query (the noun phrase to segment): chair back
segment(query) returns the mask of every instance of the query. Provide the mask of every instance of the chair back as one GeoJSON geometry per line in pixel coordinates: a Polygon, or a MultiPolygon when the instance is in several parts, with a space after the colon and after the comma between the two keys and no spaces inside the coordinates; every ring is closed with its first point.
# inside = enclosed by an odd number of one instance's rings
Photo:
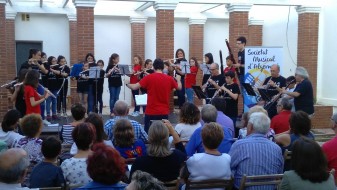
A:
{"type": "Polygon", "coordinates": [[[193,181],[189,179],[188,179],[186,183],[186,190],[193,189],[209,189],[220,188],[228,190],[231,190],[233,187],[233,179],[211,179],[207,180],[193,181]]]}
{"type": "Polygon", "coordinates": [[[41,190],[63,190],[63,187],[44,187],[42,188],[38,188],[41,190]]]}
{"type": "Polygon", "coordinates": [[[239,190],[243,190],[246,188],[244,187],[254,186],[271,185],[276,185],[278,190],[278,186],[281,182],[283,177],[283,174],[272,174],[270,175],[263,175],[249,176],[245,175],[242,177],[239,190]]]}
{"type": "Polygon", "coordinates": [[[181,180],[177,179],[175,180],[170,181],[166,182],[163,182],[164,186],[167,187],[167,190],[179,190],[179,181],[181,180]]]}

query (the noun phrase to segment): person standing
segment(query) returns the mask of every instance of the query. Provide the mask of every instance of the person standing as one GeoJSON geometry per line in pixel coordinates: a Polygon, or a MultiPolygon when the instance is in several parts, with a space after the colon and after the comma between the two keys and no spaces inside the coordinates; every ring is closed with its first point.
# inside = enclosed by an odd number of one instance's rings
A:
{"type": "Polygon", "coordinates": [[[194,92],[192,88],[193,85],[196,85],[196,78],[198,71],[199,65],[196,58],[194,57],[193,56],[190,60],[190,73],[186,74],[185,85],[185,89],[187,97],[187,101],[190,103],[193,103],[194,101],[194,92]]]}
{"type": "Polygon", "coordinates": [[[108,78],[110,97],[110,116],[114,116],[113,109],[116,102],[117,100],[118,102],[120,92],[121,90],[122,82],[120,70],[118,66],[119,60],[119,56],[117,53],[113,53],[110,57],[108,67],[107,65],[106,73],[106,77],[108,78]]]}
{"type": "Polygon", "coordinates": [[[295,110],[298,111],[300,110],[306,112],[309,116],[310,118],[314,113],[314,105],[313,88],[311,83],[309,80],[309,75],[307,71],[304,67],[297,67],[295,72],[295,76],[297,84],[295,90],[292,92],[287,91],[286,89],[282,89],[281,92],[290,96],[294,97],[294,100],[295,110]]]}
{"type": "Polygon", "coordinates": [[[57,74],[56,74],[58,81],[58,85],[60,88],[59,93],[57,97],[57,112],[60,113],[61,113],[61,106],[62,108],[62,113],[65,114],[66,112],[66,100],[68,89],[68,76],[70,73],[70,69],[67,65],[67,64],[66,60],[64,56],[60,55],[57,59],[57,63],[60,65],[55,69],[57,74]]]}
{"type": "MultiPolygon", "coordinates": [[[[134,61],[133,66],[133,70],[130,77],[130,84],[134,84],[138,82],[139,82],[139,76],[141,72],[142,64],[142,59],[139,55],[135,55],[133,59],[134,61]]],[[[136,104],[135,97],[137,95],[139,95],[139,89],[135,90],[132,90],[132,94],[134,101],[135,106],[134,111],[134,112],[129,115],[136,117],[139,116],[140,106],[136,104]]]]}
{"type": "Polygon", "coordinates": [[[185,102],[185,73],[183,72],[182,71],[181,65],[180,65],[182,61],[187,61],[185,58],[185,53],[183,49],[180,48],[176,50],[176,52],[175,56],[176,60],[174,63],[175,66],[173,68],[175,69],[176,73],[176,75],[180,75],[181,76],[181,80],[182,86],[181,90],[177,90],[176,93],[178,97],[178,103],[179,109],[182,107],[185,102]]]}
{"type": "Polygon", "coordinates": [[[135,84],[126,84],[126,86],[133,90],[137,89],[142,88],[146,89],[148,94],[147,105],[144,121],[144,128],[146,132],[148,132],[150,125],[151,120],[157,120],[168,119],[169,109],[169,104],[171,92],[174,89],[180,90],[182,85],[181,86],[180,75],[176,75],[176,82],[173,77],[163,74],[164,64],[161,59],[156,59],[153,64],[155,71],[156,72],[143,78],[142,80],[135,84]]]}
{"type": "Polygon", "coordinates": [[[211,53],[207,53],[204,55],[205,63],[200,65],[201,67],[202,65],[208,68],[207,69],[208,72],[204,72],[203,75],[202,84],[204,85],[210,77],[211,76],[210,72],[211,74],[210,67],[213,62],[214,64],[213,55],[211,53]]]}

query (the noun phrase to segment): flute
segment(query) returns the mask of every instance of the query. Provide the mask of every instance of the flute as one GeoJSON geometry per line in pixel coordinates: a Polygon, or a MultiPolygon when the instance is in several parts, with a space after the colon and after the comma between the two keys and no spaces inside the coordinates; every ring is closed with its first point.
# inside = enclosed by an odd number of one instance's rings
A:
{"type": "Polygon", "coordinates": [[[56,99],[56,96],[53,94],[52,93],[49,89],[44,87],[43,85],[39,84],[40,87],[41,85],[42,89],[43,87],[45,91],[49,94],[50,94],[50,96],[56,99]]]}
{"type": "Polygon", "coordinates": [[[202,86],[206,86],[205,87],[203,91],[206,91],[206,89],[209,85],[209,79],[211,79],[212,75],[210,75],[210,76],[207,80],[205,84],[202,86]]]}
{"type": "Polygon", "coordinates": [[[15,85],[15,83],[18,81],[14,80],[1,86],[2,87],[7,87],[15,85]]]}

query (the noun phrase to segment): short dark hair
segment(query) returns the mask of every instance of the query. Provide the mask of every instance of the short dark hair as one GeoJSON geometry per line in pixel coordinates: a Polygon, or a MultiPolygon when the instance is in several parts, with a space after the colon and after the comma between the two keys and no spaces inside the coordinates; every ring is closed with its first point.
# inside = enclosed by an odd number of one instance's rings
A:
{"type": "Polygon", "coordinates": [[[96,142],[102,142],[107,139],[107,136],[105,132],[104,131],[104,122],[101,116],[96,113],[90,113],[86,119],[85,118],[85,122],[91,123],[95,128],[96,132],[96,142]]]}
{"type": "Polygon", "coordinates": [[[39,49],[35,49],[33,48],[29,50],[29,54],[28,59],[30,59],[34,56],[32,55],[35,55],[39,52],[41,51],[39,49]]]}
{"type": "Polygon", "coordinates": [[[36,136],[39,132],[42,127],[43,124],[42,119],[40,114],[30,114],[25,116],[24,116],[20,122],[21,127],[23,134],[29,138],[32,138],[36,136]]]}
{"type": "Polygon", "coordinates": [[[93,124],[85,122],[78,125],[73,129],[72,133],[72,137],[75,143],[79,150],[88,150],[93,142],[95,142],[96,137],[96,133],[95,128],[91,125],[93,124]]]}
{"type": "Polygon", "coordinates": [[[61,142],[59,140],[52,136],[51,136],[44,140],[43,139],[41,150],[42,153],[45,158],[52,159],[56,158],[60,153],[61,151],[61,142]]]}
{"type": "Polygon", "coordinates": [[[49,56],[47,60],[48,64],[52,65],[50,64],[52,64],[52,60],[56,57],[52,56],[49,56]]]}
{"type": "Polygon", "coordinates": [[[235,73],[232,71],[227,71],[224,75],[226,76],[224,77],[229,77],[233,79],[234,77],[235,79],[235,73]]]}
{"type": "Polygon", "coordinates": [[[287,76],[286,83],[289,84],[295,84],[296,82],[296,80],[294,76],[289,76],[288,78],[287,76]]]}
{"type": "Polygon", "coordinates": [[[118,119],[113,127],[114,143],[116,146],[123,147],[130,147],[134,144],[135,138],[134,129],[130,121],[126,119],[118,119]]]}
{"type": "Polygon", "coordinates": [[[57,59],[57,63],[60,63],[61,60],[66,58],[62,55],[59,55],[57,59]]]}
{"type": "Polygon", "coordinates": [[[162,59],[158,58],[159,59],[155,59],[153,63],[153,66],[155,70],[163,70],[164,68],[164,64],[162,59]]]}
{"type": "Polygon", "coordinates": [[[302,111],[297,111],[292,113],[289,119],[290,131],[290,132],[295,134],[296,135],[304,135],[304,136],[310,133],[311,125],[311,121],[307,113],[302,111]]]}
{"type": "Polygon", "coordinates": [[[214,61],[212,53],[207,53],[203,56],[208,57],[209,61],[208,63],[205,64],[210,64],[214,63],[214,61]]]}
{"type": "Polygon", "coordinates": [[[326,157],[325,157],[323,152],[320,146],[314,141],[310,139],[305,137],[301,137],[300,139],[296,140],[294,144],[293,143],[292,154],[291,159],[292,167],[299,176],[304,180],[308,180],[314,183],[320,183],[327,180],[329,176],[326,157]]]}
{"type": "Polygon", "coordinates": [[[204,125],[201,132],[202,140],[203,145],[207,148],[212,149],[217,149],[218,147],[221,143],[224,137],[224,132],[221,126],[215,122],[211,122],[204,125]]]}
{"type": "Polygon", "coordinates": [[[117,183],[121,180],[125,173],[126,168],[125,161],[120,155],[118,151],[111,147],[109,147],[102,143],[99,143],[94,145],[92,149],[93,153],[88,157],[87,164],[87,171],[89,175],[93,180],[93,181],[108,185],[117,183]]]}
{"type": "Polygon", "coordinates": [[[241,41],[240,42],[245,44],[246,46],[247,41],[245,37],[243,36],[241,36],[237,38],[237,41],[241,41]]]}
{"type": "Polygon", "coordinates": [[[79,120],[83,119],[85,117],[86,109],[83,105],[79,103],[76,103],[72,105],[71,108],[71,113],[73,118],[78,121],[79,120]]]}
{"type": "Polygon", "coordinates": [[[180,122],[183,123],[189,124],[193,125],[198,123],[200,120],[200,111],[196,105],[192,103],[186,102],[185,102],[181,108],[180,113],[180,122]]]}
{"type": "Polygon", "coordinates": [[[177,49],[175,54],[175,58],[178,58],[178,53],[179,51],[183,53],[184,59],[185,57],[185,53],[183,49],[182,48],[178,48],[180,49],[177,49]]]}
{"type": "Polygon", "coordinates": [[[36,70],[29,70],[26,75],[24,82],[24,85],[28,85],[34,87],[32,88],[37,88],[39,83],[39,79],[40,73],[36,70]]]}
{"type": "Polygon", "coordinates": [[[227,56],[226,59],[227,60],[231,60],[231,56],[227,56]]]}
{"type": "Polygon", "coordinates": [[[150,59],[146,59],[145,64],[144,62],[144,67],[145,67],[151,62],[153,61],[150,59]]]}
{"type": "MultiPolygon", "coordinates": [[[[100,59],[100,60],[97,61],[97,65],[99,63],[102,63],[103,67],[104,65],[104,61],[100,59]]],[[[94,60],[95,60],[95,59],[94,58],[94,60]]]]}
{"type": "Polygon", "coordinates": [[[216,97],[212,99],[211,103],[217,110],[222,112],[225,113],[226,105],[226,100],[224,98],[220,97],[216,97]]]}
{"type": "Polygon", "coordinates": [[[45,52],[41,52],[41,57],[45,56],[47,54],[45,52]]]}
{"type": "Polygon", "coordinates": [[[289,110],[289,112],[292,108],[292,104],[289,100],[288,98],[281,98],[279,101],[281,105],[284,110],[289,110]]]}
{"type": "Polygon", "coordinates": [[[10,110],[5,114],[2,122],[1,123],[2,130],[5,132],[12,131],[15,129],[11,127],[16,124],[19,120],[21,116],[21,113],[18,111],[14,109],[13,109],[11,110],[10,110]]]}

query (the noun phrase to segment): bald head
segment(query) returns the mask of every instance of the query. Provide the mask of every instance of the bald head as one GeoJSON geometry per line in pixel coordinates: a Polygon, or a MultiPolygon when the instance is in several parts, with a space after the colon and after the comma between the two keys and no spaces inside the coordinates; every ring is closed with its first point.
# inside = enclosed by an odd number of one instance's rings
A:
{"type": "Polygon", "coordinates": [[[219,75],[219,65],[216,63],[212,63],[209,69],[210,71],[212,76],[216,76],[219,75]]]}
{"type": "Polygon", "coordinates": [[[116,116],[126,116],[128,113],[129,109],[128,105],[125,101],[119,100],[115,103],[114,108],[115,109],[113,109],[116,116]]]}
{"type": "Polygon", "coordinates": [[[276,78],[277,77],[279,76],[280,70],[280,66],[276,64],[273,64],[270,69],[271,75],[271,76],[276,78]]]}
{"type": "Polygon", "coordinates": [[[26,151],[20,148],[13,148],[8,150],[1,153],[0,154],[0,181],[2,182],[11,184],[12,183],[19,183],[22,178],[23,180],[24,174],[25,176],[25,171],[28,167],[30,163],[26,151]]]}

